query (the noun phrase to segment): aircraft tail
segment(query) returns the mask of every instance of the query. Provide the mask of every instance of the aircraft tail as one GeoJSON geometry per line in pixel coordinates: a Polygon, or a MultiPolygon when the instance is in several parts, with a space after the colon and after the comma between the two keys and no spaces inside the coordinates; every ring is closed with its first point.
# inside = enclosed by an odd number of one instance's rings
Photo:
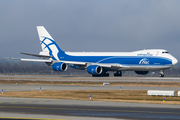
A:
{"type": "Polygon", "coordinates": [[[45,26],[37,26],[38,36],[39,34],[40,43],[42,48],[42,52],[39,53],[42,55],[46,55],[53,56],[52,59],[57,60],[59,59],[58,55],[60,54],[58,53],[63,53],[65,52],[60,49],[60,48],[51,36],[44,27],[45,26]]]}

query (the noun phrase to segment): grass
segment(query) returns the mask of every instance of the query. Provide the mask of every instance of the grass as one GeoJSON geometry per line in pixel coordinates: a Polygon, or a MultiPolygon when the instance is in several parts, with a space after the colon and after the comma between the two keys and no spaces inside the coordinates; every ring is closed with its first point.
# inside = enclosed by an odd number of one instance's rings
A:
{"type": "MultiPolygon", "coordinates": [[[[121,90],[123,91],[117,90],[48,90],[46,91],[17,91],[5,92],[2,94],[0,94],[0,96],[9,97],[16,97],[35,98],[41,98],[60,99],[64,99],[83,100],[90,100],[90,96],[91,94],[92,98],[91,100],[100,101],[106,101],[123,102],[127,102],[144,103],[153,103],[160,104],[164,103],[162,101],[164,97],[166,100],[165,104],[180,104],[180,97],[174,96],[176,97],[169,97],[157,96],[159,97],[153,96],[148,96],[146,90],[121,90]]],[[[176,93],[177,95],[177,90],[176,93]]]]}
{"type": "MultiPolygon", "coordinates": [[[[129,81],[121,82],[111,82],[111,80],[118,80],[118,78],[117,77],[109,79],[108,78],[108,77],[103,78],[99,77],[100,78],[86,77],[87,78],[81,77],[56,77],[58,78],[51,76],[53,77],[43,77],[45,78],[37,77],[37,78],[32,76],[30,77],[0,77],[0,84],[16,84],[16,81],[18,84],[22,84],[43,85],[93,85],[91,86],[98,85],[103,85],[103,80],[109,80],[110,86],[136,86],[153,87],[180,87],[180,82],[156,82],[156,80],[153,81],[155,82],[147,82],[147,80],[145,80],[142,82],[138,82],[138,78],[136,79],[132,79],[136,82],[127,82],[129,81]],[[101,81],[96,82],[96,80],[102,80],[102,83],[101,81]],[[66,81],[57,81],[59,80],[68,80],[66,81]],[[90,81],[84,81],[86,80],[92,80],[90,81]],[[78,81],[73,81],[73,80],[77,80],[78,81]],[[51,81],[46,81],[49,80],[51,81]]],[[[124,77],[123,80],[129,80],[129,78],[124,77]]]]}
{"type": "MultiPolygon", "coordinates": [[[[16,91],[4,92],[4,94],[0,94],[0,96],[13,97],[37,98],[42,98],[59,99],[63,99],[84,100],[90,100],[90,94],[92,97],[91,101],[92,100],[99,101],[104,101],[125,102],[146,103],[148,103],[163,104],[162,99],[163,101],[163,96],[159,97],[153,96],[148,96],[147,94],[147,90],[121,90],[123,91],[117,90],[49,90],[45,91],[16,91]]],[[[42,78],[9,78],[11,79],[4,78],[0,78],[0,84],[16,84],[16,81],[18,85],[19,84],[38,85],[85,85],[92,86],[99,85],[97,86],[103,85],[103,79],[104,78],[97,78],[101,80],[102,80],[102,82],[97,82],[91,78],[87,78],[93,80],[91,81],[83,81],[84,78],[76,78],[80,81],[70,81],[71,79],[74,80],[75,78],[63,78],[61,79],[66,79],[69,81],[52,81],[54,80],[58,80],[59,78],[45,78],[47,79],[42,78]],[[48,79],[52,80],[51,81],[45,81],[48,79]],[[39,81],[38,79],[39,79],[43,80],[44,79],[43,81],[39,81]]],[[[180,87],[180,82],[146,82],[146,80],[143,82],[109,82],[111,87],[112,86],[129,86],[160,87],[180,87]]],[[[176,92],[176,96],[174,97],[165,97],[166,101],[165,104],[180,104],[180,97],[177,97],[177,90],[176,92]]]]}

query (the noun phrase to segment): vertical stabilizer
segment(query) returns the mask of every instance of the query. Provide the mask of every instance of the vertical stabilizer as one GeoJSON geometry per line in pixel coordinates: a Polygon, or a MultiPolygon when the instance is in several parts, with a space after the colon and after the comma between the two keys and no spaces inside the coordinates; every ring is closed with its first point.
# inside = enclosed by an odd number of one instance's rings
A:
{"type": "Polygon", "coordinates": [[[42,48],[42,52],[39,54],[43,53],[41,54],[46,54],[48,53],[51,57],[52,55],[54,60],[58,60],[59,58],[58,59],[58,54],[62,52],[64,53],[59,47],[51,36],[43,26],[37,26],[38,36],[39,34],[40,43],[42,48]]]}
{"type": "Polygon", "coordinates": [[[46,37],[54,41],[54,40],[44,27],[45,26],[37,26],[37,29],[40,41],[43,41],[44,37],[46,37]]]}

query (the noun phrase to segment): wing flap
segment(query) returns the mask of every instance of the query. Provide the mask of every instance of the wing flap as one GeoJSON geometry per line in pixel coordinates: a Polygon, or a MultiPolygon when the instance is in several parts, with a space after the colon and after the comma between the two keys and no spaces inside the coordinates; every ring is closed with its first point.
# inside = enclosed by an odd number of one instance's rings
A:
{"type": "Polygon", "coordinates": [[[83,62],[69,61],[60,61],[58,62],[63,62],[67,64],[76,65],[82,65],[86,66],[93,65],[98,65],[102,67],[110,67],[108,68],[115,67],[122,67],[122,65],[120,64],[110,64],[96,63],[89,63],[83,62]]]}
{"type": "Polygon", "coordinates": [[[111,67],[122,67],[122,65],[120,64],[111,64],[111,67]]]}
{"type": "Polygon", "coordinates": [[[67,64],[78,65],[86,65],[88,63],[82,62],[70,61],[60,61],[58,62],[63,62],[67,64]]]}
{"type": "Polygon", "coordinates": [[[28,61],[41,62],[52,62],[52,60],[48,60],[38,59],[29,59],[17,58],[5,57],[3,58],[15,60],[28,61]]]}
{"type": "Polygon", "coordinates": [[[41,59],[43,60],[39,59],[19,59],[22,61],[28,61],[41,62],[53,62],[50,60],[45,60],[41,59]]]}
{"type": "Polygon", "coordinates": [[[113,67],[122,67],[122,65],[120,64],[110,64],[96,63],[89,63],[83,62],[69,61],[60,61],[58,62],[63,62],[67,64],[76,65],[78,65],[83,66],[81,65],[85,66],[94,65],[98,65],[102,67],[112,68],[113,67]]]}

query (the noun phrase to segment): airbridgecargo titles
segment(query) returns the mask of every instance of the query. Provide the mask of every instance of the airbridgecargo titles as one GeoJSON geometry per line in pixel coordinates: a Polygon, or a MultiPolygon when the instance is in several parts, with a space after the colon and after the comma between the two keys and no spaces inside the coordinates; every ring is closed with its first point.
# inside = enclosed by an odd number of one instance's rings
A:
{"type": "Polygon", "coordinates": [[[174,66],[178,63],[177,59],[171,55],[168,51],[161,49],[152,49],[144,50],[129,52],[66,52],[62,50],[61,49],[50,35],[43,26],[37,26],[37,29],[39,37],[42,50],[39,54],[21,53],[22,54],[33,56],[41,58],[42,59],[33,59],[11,58],[8,59],[18,59],[24,61],[32,61],[43,62],[47,63],[47,65],[51,66],[53,70],[58,71],[65,71],[70,67],[77,69],[85,70],[94,77],[102,77],[109,76],[108,70],[109,71],[115,71],[114,76],[122,76],[122,72],[120,71],[134,71],[138,74],[145,75],[149,73],[149,71],[155,71],[159,70],[160,71],[159,75],[160,77],[164,77],[164,70],[170,68],[174,66]]]}

